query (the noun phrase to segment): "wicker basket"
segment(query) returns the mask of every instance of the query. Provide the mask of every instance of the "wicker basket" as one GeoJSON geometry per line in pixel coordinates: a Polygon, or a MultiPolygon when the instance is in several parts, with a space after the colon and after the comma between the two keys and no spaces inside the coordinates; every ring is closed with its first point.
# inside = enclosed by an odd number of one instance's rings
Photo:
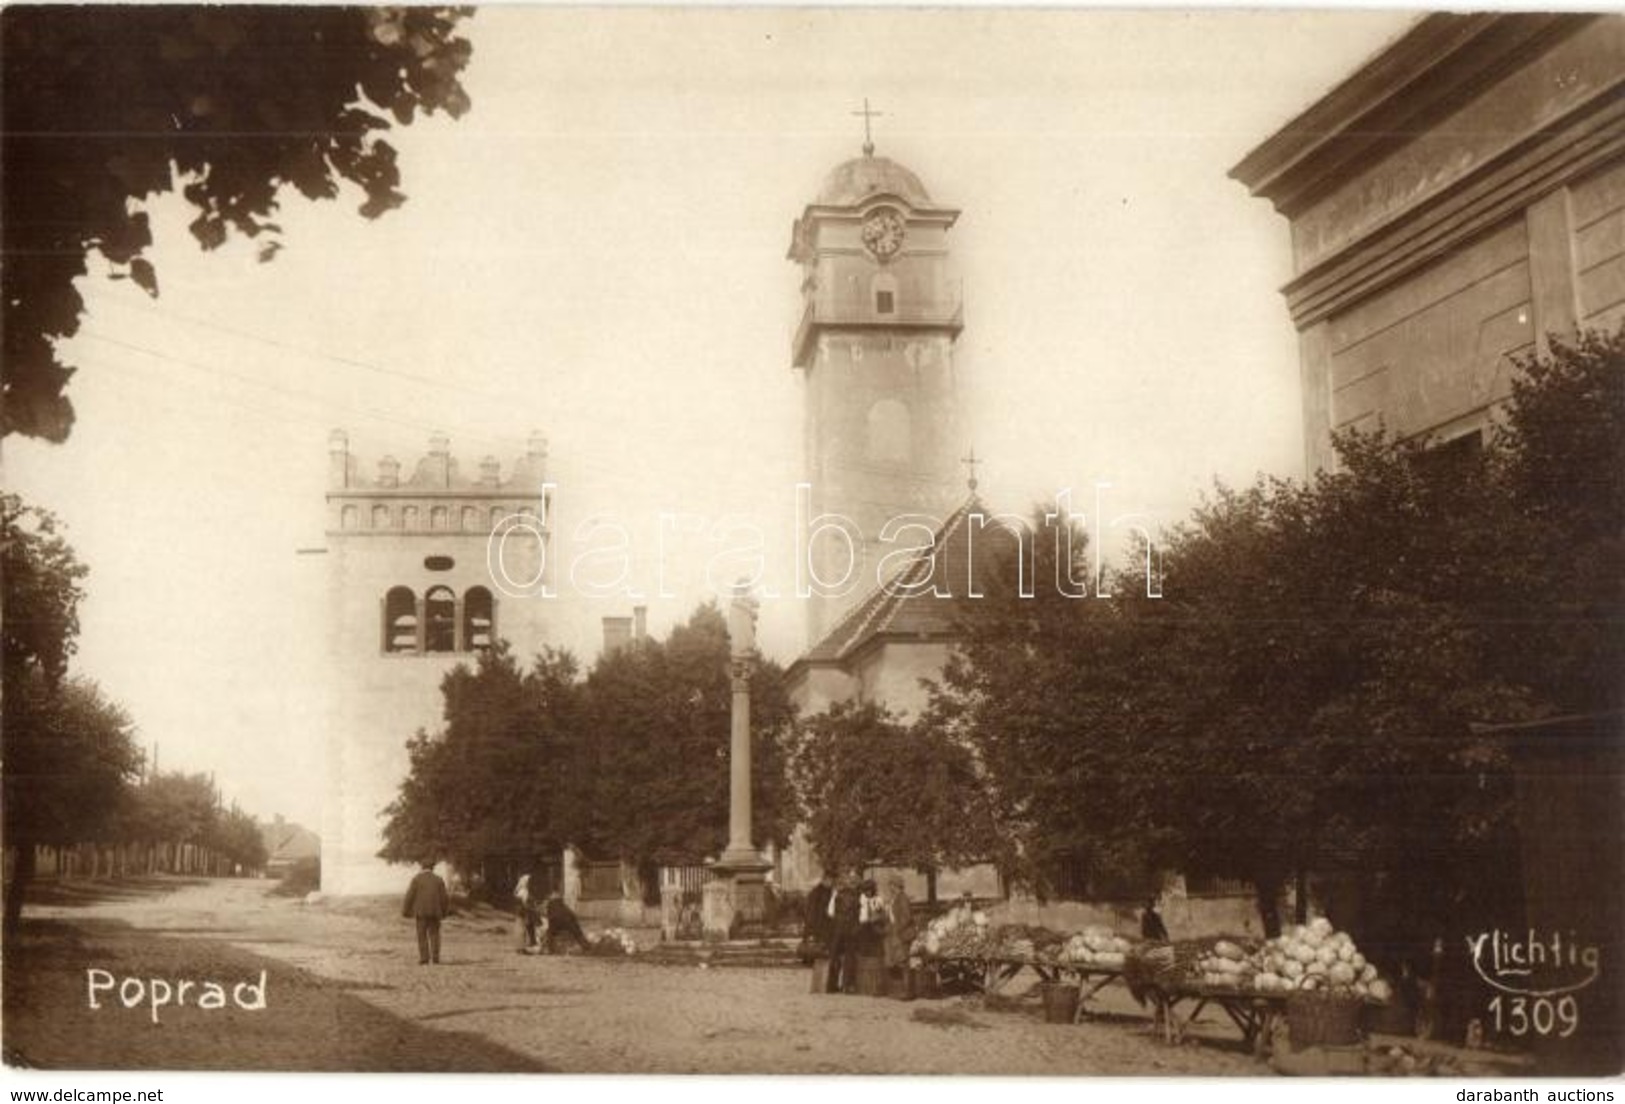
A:
{"type": "Polygon", "coordinates": [[[1359,1043],[1362,1037],[1361,1022],[1363,1002],[1356,997],[1307,992],[1290,995],[1285,1004],[1292,1049],[1299,1050],[1312,1046],[1347,1046],[1359,1043]]]}
{"type": "Polygon", "coordinates": [[[1045,1021],[1052,1024],[1071,1024],[1075,1019],[1080,997],[1080,989],[1077,985],[1062,983],[1049,983],[1042,986],[1042,992],[1045,1021]]]}

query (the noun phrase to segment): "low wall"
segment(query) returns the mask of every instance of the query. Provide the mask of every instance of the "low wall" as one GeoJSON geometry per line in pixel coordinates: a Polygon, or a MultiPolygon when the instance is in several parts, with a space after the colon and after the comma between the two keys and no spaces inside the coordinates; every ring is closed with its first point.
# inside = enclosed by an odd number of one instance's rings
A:
{"type": "MultiPolygon", "coordinates": [[[[987,910],[993,923],[1016,923],[1040,926],[1059,931],[1073,931],[1092,925],[1104,927],[1125,935],[1139,935],[1142,902],[1041,902],[1031,897],[1016,897],[991,906],[987,910]]],[[[1159,909],[1171,939],[1181,939],[1220,935],[1241,935],[1263,938],[1263,931],[1253,894],[1241,894],[1188,897],[1165,896],[1159,902],[1159,909]]]]}
{"type": "Polygon", "coordinates": [[[620,899],[600,899],[596,900],[578,900],[572,908],[582,921],[604,926],[645,927],[659,927],[661,923],[661,911],[659,906],[645,906],[640,901],[620,899]]]}

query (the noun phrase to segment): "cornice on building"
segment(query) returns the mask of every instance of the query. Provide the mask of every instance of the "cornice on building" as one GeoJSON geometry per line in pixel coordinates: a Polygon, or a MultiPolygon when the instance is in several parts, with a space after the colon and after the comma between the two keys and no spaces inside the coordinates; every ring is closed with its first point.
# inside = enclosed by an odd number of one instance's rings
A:
{"type": "Polygon", "coordinates": [[[1245,156],[1228,174],[1289,218],[1344,181],[1356,168],[1381,158],[1465,103],[1518,63],[1604,16],[1572,13],[1442,13],[1424,16],[1414,27],[1245,156]]]}

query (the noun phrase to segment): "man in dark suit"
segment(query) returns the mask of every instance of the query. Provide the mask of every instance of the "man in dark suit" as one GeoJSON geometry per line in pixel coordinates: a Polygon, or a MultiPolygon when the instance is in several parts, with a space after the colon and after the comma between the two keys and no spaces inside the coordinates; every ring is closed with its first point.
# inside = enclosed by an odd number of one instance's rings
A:
{"type": "Polygon", "coordinates": [[[433,871],[433,860],[425,860],[409,886],[402,907],[402,916],[415,919],[420,965],[440,962],[440,930],[442,918],[450,913],[449,896],[444,881],[433,871]]]}
{"type": "Polygon", "coordinates": [[[826,993],[855,993],[856,989],[861,930],[860,916],[861,904],[858,879],[855,874],[850,874],[842,880],[831,896],[828,911],[831,924],[830,964],[826,993]]]}
{"type": "Polygon", "coordinates": [[[833,890],[834,875],[827,870],[822,873],[819,881],[807,894],[800,953],[803,963],[810,965],[829,953],[832,920],[829,916],[829,905],[833,890]]]}

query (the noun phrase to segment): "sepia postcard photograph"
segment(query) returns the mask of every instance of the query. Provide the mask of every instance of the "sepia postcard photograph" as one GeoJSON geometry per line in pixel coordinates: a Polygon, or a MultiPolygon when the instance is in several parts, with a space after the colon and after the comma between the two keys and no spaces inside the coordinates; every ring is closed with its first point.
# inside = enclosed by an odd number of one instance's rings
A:
{"type": "Polygon", "coordinates": [[[1502,1101],[1530,1078],[1592,1078],[1560,1100],[1609,1100],[1625,1061],[1625,17],[1616,12],[856,7],[17,5],[0,8],[0,600],[4,1075],[63,1101],[165,1098],[75,1095],[63,1072],[853,1075],[1006,1078],[1448,1078],[1502,1101]]]}

